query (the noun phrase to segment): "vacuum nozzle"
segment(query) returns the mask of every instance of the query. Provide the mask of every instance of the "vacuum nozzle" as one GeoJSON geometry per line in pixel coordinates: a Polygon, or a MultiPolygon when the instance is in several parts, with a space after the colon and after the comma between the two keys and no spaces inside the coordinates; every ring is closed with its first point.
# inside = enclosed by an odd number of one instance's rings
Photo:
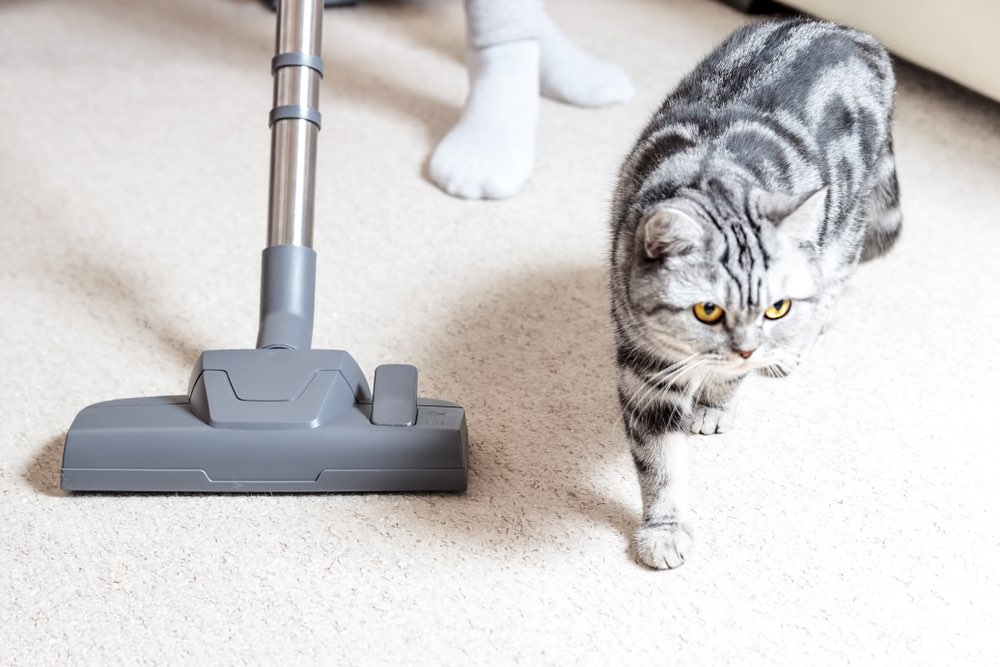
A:
{"type": "Polygon", "coordinates": [[[462,491],[468,486],[467,433],[464,409],[454,403],[417,398],[415,367],[391,364],[377,368],[374,397],[357,363],[345,351],[264,349],[206,351],[195,366],[188,395],[118,400],[93,405],[80,412],[67,435],[62,468],[62,489],[77,491],[270,492],[313,492],[462,491]]]}

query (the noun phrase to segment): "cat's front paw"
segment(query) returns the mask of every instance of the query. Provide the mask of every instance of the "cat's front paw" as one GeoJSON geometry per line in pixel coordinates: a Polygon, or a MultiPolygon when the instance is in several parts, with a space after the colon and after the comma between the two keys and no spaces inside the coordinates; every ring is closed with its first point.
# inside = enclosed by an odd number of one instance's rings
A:
{"type": "Polygon", "coordinates": [[[690,424],[690,430],[692,434],[700,434],[707,435],[723,433],[731,430],[735,420],[735,412],[730,409],[719,408],[696,404],[690,424]]]}
{"type": "Polygon", "coordinates": [[[634,551],[638,560],[651,568],[660,569],[672,569],[684,564],[693,544],[693,532],[688,524],[672,520],[662,521],[646,521],[636,532],[634,542],[634,551]]]}

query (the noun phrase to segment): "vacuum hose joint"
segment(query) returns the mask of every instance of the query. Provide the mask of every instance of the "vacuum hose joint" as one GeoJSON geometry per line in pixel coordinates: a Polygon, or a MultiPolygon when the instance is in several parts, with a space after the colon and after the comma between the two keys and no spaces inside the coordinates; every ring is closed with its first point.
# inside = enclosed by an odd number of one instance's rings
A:
{"type": "Polygon", "coordinates": [[[316,254],[311,248],[292,245],[280,245],[266,248],[262,255],[261,299],[260,320],[257,348],[310,349],[314,316],[316,254]]]}

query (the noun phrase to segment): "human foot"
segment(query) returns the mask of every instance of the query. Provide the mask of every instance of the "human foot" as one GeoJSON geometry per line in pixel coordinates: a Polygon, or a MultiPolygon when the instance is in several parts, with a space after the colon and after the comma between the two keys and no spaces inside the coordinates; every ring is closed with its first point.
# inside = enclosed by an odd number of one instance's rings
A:
{"type": "Polygon", "coordinates": [[[541,94],[556,100],[583,107],[601,107],[625,102],[634,96],[635,90],[631,80],[621,67],[594,57],[569,40],[546,15],[542,18],[540,44],[541,52],[540,73],[541,94]]]}
{"type": "Polygon", "coordinates": [[[498,199],[512,196],[521,189],[531,172],[534,157],[539,88],[539,43],[532,39],[501,44],[468,52],[470,91],[462,114],[457,124],[438,145],[430,161],[429,170],[431,179],[450,195],[470,199],[498,199]]]}

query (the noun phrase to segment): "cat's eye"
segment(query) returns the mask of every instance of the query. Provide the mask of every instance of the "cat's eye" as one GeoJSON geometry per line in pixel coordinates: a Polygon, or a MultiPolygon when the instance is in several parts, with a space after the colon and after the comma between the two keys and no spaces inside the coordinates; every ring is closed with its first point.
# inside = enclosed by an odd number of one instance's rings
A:
{"type": "Polygon", "coordinates": [[[767,319],[776,320],[781,318],[788,314],[791,306],[791,301],[788,299],[783,299],[774,303],[766,310],[764,314],[767,319]]]}
{"type": "Polygon", "coordinates": [[[696,318],[700,321],[707,324],[714,324],[720,321],[724,315],[724,311],[721,307],[709,302],[697,303],[693,308],[693,312],[696,318]]]}

